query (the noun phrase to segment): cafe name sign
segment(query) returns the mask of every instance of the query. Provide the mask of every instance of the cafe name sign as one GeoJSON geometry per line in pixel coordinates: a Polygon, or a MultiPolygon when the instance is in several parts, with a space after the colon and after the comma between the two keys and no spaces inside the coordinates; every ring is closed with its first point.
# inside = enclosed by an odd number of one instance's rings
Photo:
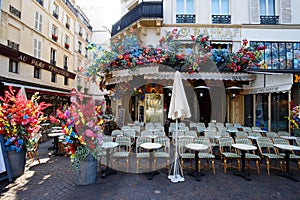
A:
{"type": "Polygon", "coordinates": [[[32,65],[39,68],[59,74],[68,78],[75,79],[75,74],[66,70],[62,69],[51,64],[41,60],[29,55],[16,50],[12,49],[1,44],[0,45],[0,54],[8,57],[22,62],[28,64],[32,65]]]}

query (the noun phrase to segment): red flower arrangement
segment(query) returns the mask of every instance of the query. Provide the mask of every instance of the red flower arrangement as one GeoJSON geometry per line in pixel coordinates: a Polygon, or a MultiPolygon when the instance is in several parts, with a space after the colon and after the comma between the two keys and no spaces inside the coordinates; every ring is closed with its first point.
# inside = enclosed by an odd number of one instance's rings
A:
{"type": "Polygon", "coordinates": [[[77,169],[81,160],[86,160],[91,155],[95,160],[101,151],[102,137],[102,126],[104,121],[102,118],[102,103],[96,105],[92,99],[84,100],[82,95],[78,92],[78,97],[76,101],[71,104],[65,111],[57,110],[57,116],[50,118],[52,122],[58,122],[59,119],[65,133],[65,141],[67,145],[66,153],[70,155],[71,161],[73,166],[77,169]]]}
{"type": "Polygon", "coordinates": [[[11,86],[10,86],[8,91],[5,91],[5,96],[0,98],[1,101],[0,106],[0,134],[4,135],[5,143],[5,147],[7,151],[14,151],[18,152],[25,147],[27,149],[32,147],[36,141],[34,141],[34,137],[38,132],[41,128],[40,123],[47,120],[47,117],[43,116],[43,110],[52,105],[47,103],[43,102],[38,103],[39,98],[38,93],[34,94],[29,101],[23,94],[22,96],[20,90],[16,95],[11,86]]]}
{"type": "Polygon", "coordinates": [[[57,36],[54,34],[52,34],[52,38],[55,42],[56,41],[58,40],[58,36],[57,36]]]}

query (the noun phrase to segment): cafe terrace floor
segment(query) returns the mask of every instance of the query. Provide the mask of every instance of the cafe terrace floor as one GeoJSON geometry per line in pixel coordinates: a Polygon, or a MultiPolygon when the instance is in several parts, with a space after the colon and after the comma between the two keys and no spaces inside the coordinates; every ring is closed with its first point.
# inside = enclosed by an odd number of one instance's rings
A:
{"type": "MultiPolygon", "coordinates": [[[[121,172],[109,176],[104,179],[101,178],[100,169],[95,184],[84,186],[78,186],[75,182],[75,172],[71,166],[69,158],[64,156],[48,157],[48,148],[52,145],[52,141],[50,140],[40,144],[40,151],[41,165],[36,161],[27,165],[24,175],[23,175],[10,184],[6,181],[0,182],[1,193],[0,198],[8,200],[15,199],[49,199],[53,200],[58,199],[86,199],[90,200],[97,199],[170,199],[227,199],[235,200],[246,199],[284,199],[295,200],[300,198],[300,183],[275,175],[278,170],[272,169],[270,177],[268,175],[265,166],[261,166],[261,176],[257,175],[256,170],[250,170],[252,181],[247,181],[241,177],[232,175],[236,169],[228,169],[226,176],[223,172],[223,168],[219,168],[219,160],[216,160],[216,175],[214,175],[210,169],[203,169],[205,176],[201,177],[201,182],[196,181],[194,177],[187,175],[185,170],[185,182],[173,183],[167,178],[168,169],[160,169],[160,174],[154,177],[153,180],[148,180],[146,174],[137,174],[121,172]]],[[[292,167],[291,171],[296,178],[300,179],[300,169],[295,169],[297,163],[291,162],[292,167]]],[[[189,161],[184,164],[188,165],[189,161]]]]}

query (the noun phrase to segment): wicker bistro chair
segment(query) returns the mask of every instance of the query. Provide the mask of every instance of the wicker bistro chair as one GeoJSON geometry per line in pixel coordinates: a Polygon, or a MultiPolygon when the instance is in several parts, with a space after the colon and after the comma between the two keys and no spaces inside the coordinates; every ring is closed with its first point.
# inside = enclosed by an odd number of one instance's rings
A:
{"type": "MultiPolygon", "coordinates": [[[[250,160],[255,160],[256,167],[258,175],[260,175],[260,171],[259,164],[261,159],[260,156],[255,154],[255,151],[248,151],[247,153],[246,151],[245,158],[248,162],[248,163],[247,167],[250,168],[250,160]]],[[[236,143],[244,144],[253,145],[251,139],[250,139],[246,137],[237,137],[236,139],[236,143]]]]}
{"type": "Polygon", "coordinates": [[[197,136],[197,132],[192,130],[188,130],[190,131],[186,131],[184,132],[184,136],[188,136],[196,138],[197,136]]]}
{"type": "Polygon", "coordinates": [[[166,136],[166,133],[163,131],[154,131],[153,134],[155,136],[166,136]]]}
{"type": "Polygon", "coordinates": [[[138,173],[140,166],[139,166],[141,158],[142,159],[147,159],[148,161],[149,166],[148,164],[149,167],[150,164],[150,154],[148,150],[145,150],[139,146],[144,143],[151,143],[151,138],[146,136],[141,136],[136,139],[136,173],[138,173]]]}
{"type": "MultiPolygon", "coordinates": [[[[272,139],[274,144],[279,144],[290,145],[290,144],[288,140],[283,138],[277,137],[278,138],[274,138],[272,139]]],[[[297,162],[298,167],[300,170],[300,156],[295,154],[294,151],[291,151],[289,159],[290,158],[292,160],[296,160],[297,162]]],[[[281,150],[277,148],[275,149],[277,149],[277,153],[284,157],[285,156],[285,152],[281,152],[281,150]]]]}
{"type": "Polygon", "coordinates": [[[40,161],[38,153],[39,145],[39,143],[42,137],[42,133],[41,132],[37,132],[39,133],[36,133],[34,137],[35,143],[32,147],[27,149],[27,155],[29,158],[29,160],[30,158],[33,162],[36,156],[37,158],[37,160],[40,165],[40,161]]]}
{"type": "Polygon", "coordinates": [[[157,136],[159,137],[155,137],[154,140],[155,143],[158,143],[162,145],[162,148],[161,148],[154,153],[154,169],[156,169],[157,164],[157,160],[160,158],[165,159],[166,163],[166,165],[169,171],[170,157],[170,141],[168,137],[164,136],[157,136]]]}
{"type": "Polygon", "coordinates": [[[221,165],[223,160],[224,170],[224,174],[226,174],[227,169],[228,165],[226,164],[229,164],[229,167],[233,167],[232,162],[233,159],[237,160],[237,169],[240,170],[240,160],[241,156],[238,154],[236,152],[232,146],[232,145],[234,142],[232,137],[220,137],[219,140],[219,149],[221,156],[220,166],[221,165]],[[227,163],[228,158],[230,161],[230,163],[227,163]]]}
{"type": "Polygon", "coordinates": [[[266,136],[272,139],[280,136],[275,132],[271,131],[269,132],[268,133],[267,131],[266,136]]]}
{"type": "Polygon", "coordinates": [[[248,137],[248,134],[245,132],[243,131],[239,131],[234,134],[236,134],[236,138],[239,137],[248,137]]]}
{"type": "Polygon", "coordinates": [[[145,137],[146,136],[152,137],[153,135],[153,131],[148,130],[144,130],[141,132],[141,136],[145,137]]]}
{"type": "Polygon", "coordinates": [[[123,133],[123,135],[129,137],[131,142],[132,147],[133,146],[135,142],[136,136],[136,131],[133,129],[127,129],[129,130],[124,130],[123,133]]]}
{"type": "Polygon", "coordinates": [[[118,149],[117,151],[112,154],[113,162],[113,163],[117,163],[120,164],[119,161],[120,159],[124,159],[126,160],[127,172],[129,172],[129,161],[131,150],[131,138],[126,136],[120,136],[116,138],[116,142],[119,144],[118,149]]]}
{"type": "Polygon", "coordinates": [[[189,149],[184,146],[187,144],[189,144],[194,142],[194,138],[192,138],[188,136],[183,136],[178,138],[178,145],[180,160],[182,168],[184,168],[184,159],[189,159],[190,161],[190,167],[192,167],[192,160],[195,159],[195,154],[189,149]]]}
{"type": "Polygon", "coordinates": [[[124,135],[123,134],[123,130],[113,130],[111,134],[112,137],[116,137],[124,135]]]}
{"type": "Polygon", "coordinates": [[[211,167],[213,171],[214,176],[215,174],[215,157],[212,153],[211,143],[210,142],[209,138],[203,137],[197,137],[199,138],[195,138],[195,143],[207,145],[209,147],[208,149],[204,151],[200,151],[198,155],[199,159],[198,166],[199,172],[201,169],[201,160],[205,159],[207,161],[207,165],[205,166],[209,167],[209,159],[211,162],[211,167]]]}
{"type": "Polygon", "coordinates": [[[280,136],[290,136],[290,134],[286,131],[279,131],[276,133],[280,136]]]}
{"type": "MultiPolygon", "coordinates": [[[[266,161],[268,175],[270,175],[271,161],[273,160],[280,161],[280,168],[282,171],[282,162],[284,159],[284,157],[278,154],[277,150],[276,149],[273,145],[273,143],[271,139],[267,137],[258,137],[256,141],[259,149],[260,155],[263,159],[264,157],[266,161]]],[[[277,167],[272,167],[275,168],[277,167]]]]}

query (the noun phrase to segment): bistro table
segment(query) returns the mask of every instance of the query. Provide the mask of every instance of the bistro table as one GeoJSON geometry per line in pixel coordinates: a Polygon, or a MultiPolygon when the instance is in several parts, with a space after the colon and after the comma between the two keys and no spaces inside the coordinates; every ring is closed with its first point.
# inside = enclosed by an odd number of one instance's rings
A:
{"type": "Polygon", "coordinates": [[[291,151],[298,150],[300,150],[300,147],[292,145],[276,144],[274,144],[274,146],[281,149],[285,151],[285,155],[286,167],[284,172],[278,172],[276,175],[288,178],[296,182],[298,182],[298,180],[292,176],[292,172],[291,174],[289,170],[289,165],[290,155],[291,151]]]}
{"type": "Polygon", "coordinates": [[[239,143],[237,144],[232,144],[233,147],[237,149],[241,150],[242,167],[242,171],[240,172],[235,172],[234,175],[243,177],[244,178],[248,181],[252,181],[251,180],[248,173],[245,172],[245,157],[246,151],[255,150],[257,149],[257,147],[252,145],[245,144],[241,144],[239,143]]]}
{"type": "Polygon", "coordinates": [[[154,175],[160,174],[159,173],[158,171],[154,171],[153,167],[151,166],[153,166],[154,154],[154,150],[156,150],[162,147],[162,144],[156,143],[143,143],[139,146],[147,150],[149,150],[150,154],[150,172],[146,174],[148,174],[148,180],[152,180],[154,175]]]}
{"type": "Polygon", "coordinates": [[[199,172],[198,164],[199,156],[199,152],[200,150],[204,150],[208,149],[208,146],[203,144],[189,143],[191,144],[186,144],[185,147],[189,149],[194,150],[195,154],[195,171],[193,173],[189,173],[187,174],[191,175],[195,177],[196,181],[200,181],[200,177],[205,175],[203,174],[205,173],[199,172]]]}
{"type": "Polygon", "coordinates": [[[110,162],[112,167],[111,156],[111,149],[116,147],[120,144],[116,142],[103,142],[101,146],[103,148],[106,150],[106,169],[100,172],[102,173],[101,176],[102,178],[106,178],[109,175],[118,173],[116,172],[117,171],[112,168],[113,167],[109,168],[109,164],[110,162]]]}
{"type": "MultiPolygon", "coordinates": [[[[54,147],[53,147],[55,151],[54,156],[61,156],[64,155],[58,152],[59,150],[59,143],[58,145],[59,141],[59,137],[64,135],[65,133],[61,130],[58,132],[52,132],[48,134],[49,137],[53,137],[54,139],[54,147]]],[[[53,156],[51,153],[50,156],[53,156]]]]}

